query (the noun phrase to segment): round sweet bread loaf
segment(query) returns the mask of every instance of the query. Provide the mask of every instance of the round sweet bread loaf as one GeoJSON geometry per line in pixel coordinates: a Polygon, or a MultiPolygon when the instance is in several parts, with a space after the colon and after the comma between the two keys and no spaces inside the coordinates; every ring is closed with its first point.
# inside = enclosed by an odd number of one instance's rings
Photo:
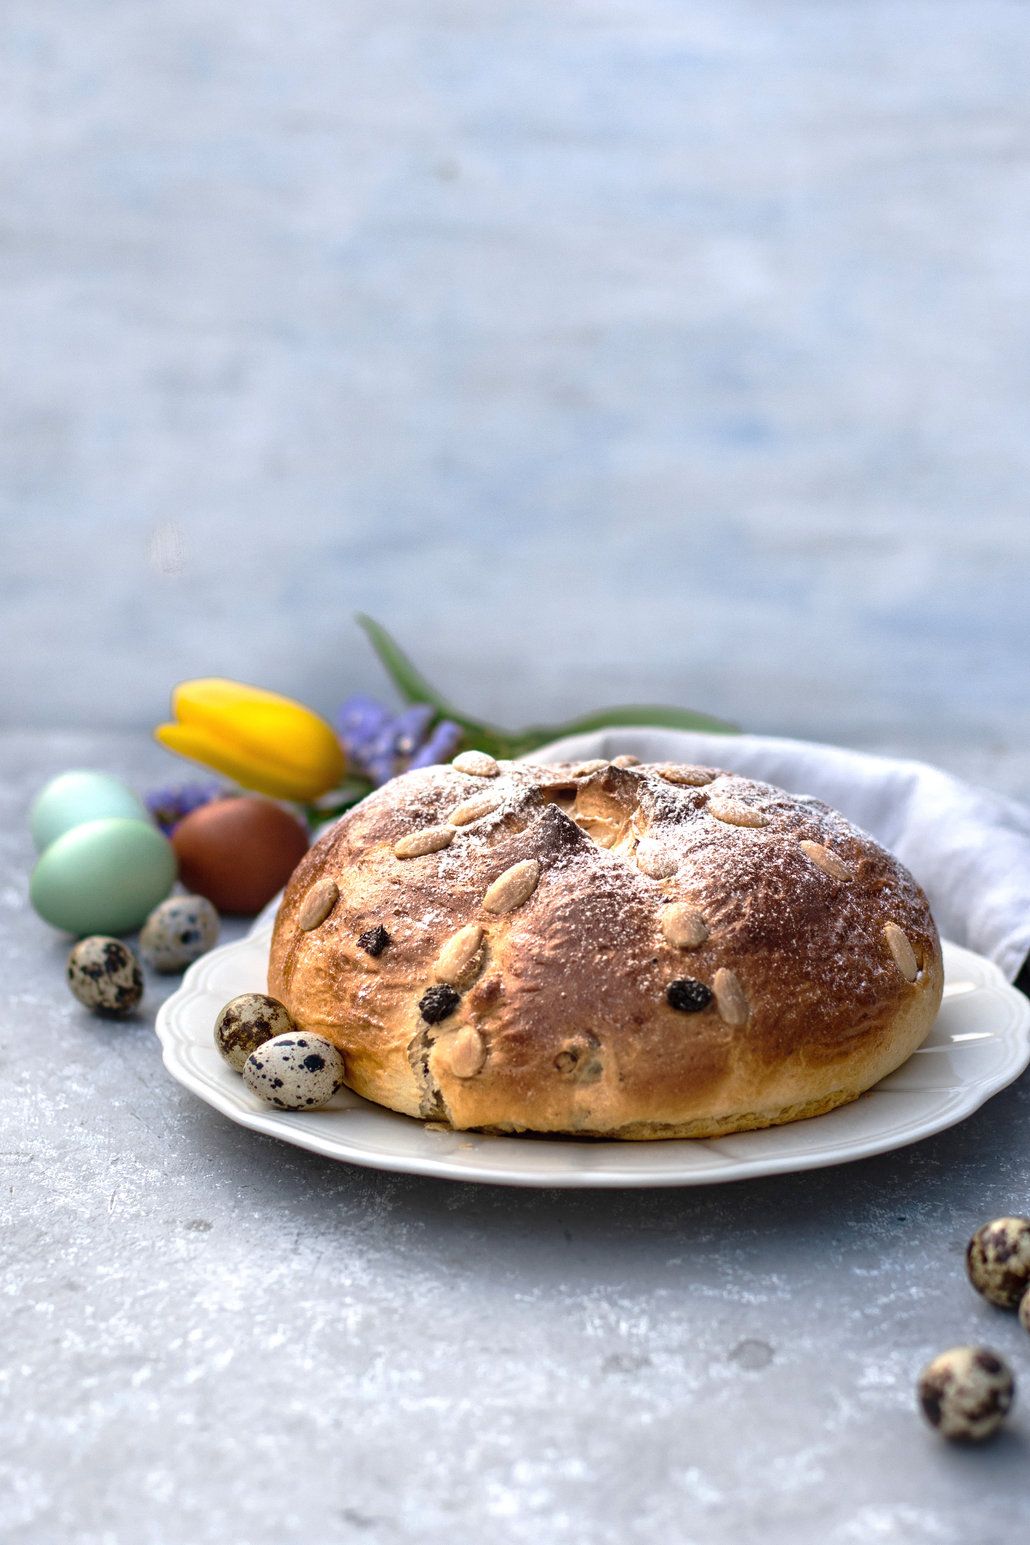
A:
{"type": "Polygon", "coordinates": [[[712,1136],[814,1116],[853,1099],[904,1061],[926,1036],[942,999],[943,969],[938,935],[924,893],[894,856],[824,803],[713,768],[635,764],[632,758],[562,765],[503,762],[468,752],[449,765],[408,772],[376,791],[337,822],[303,858],[288,885],[274,925],[267,986],[300,1027],[327,1036],[344,1053],[347,1084],[371,1101],[455,1128],[639,1139],[712,1136]]]}

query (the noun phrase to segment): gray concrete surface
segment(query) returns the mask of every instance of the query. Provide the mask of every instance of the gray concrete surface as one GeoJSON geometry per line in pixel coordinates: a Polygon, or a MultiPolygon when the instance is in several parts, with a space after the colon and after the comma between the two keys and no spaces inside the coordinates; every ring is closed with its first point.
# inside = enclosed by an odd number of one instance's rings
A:
{"type": "Polygon", "coordinates": [[[0,1036],[3,1124],[0,1533],[6,1545],[332,1545],[338,1541],[610,1545],[666,1539],[680,1545],[866,1545],[874,1540],[924,1545],[1024,1537],[1030,1504],[1030,1341],[1012,1317],[983,1304],[964,1281],[962,1246],[979,1221],[1029,1204],[1030,1084],[1025,1078],[955,1130],[895,1154],[827,1171],[680,1193],[539,1193],[459,1186],[349,1169],[245,1132],[202,1105],[164,1074],[151,1024],[160,990],[153,979],[139,1019],[120,1027],[90,1019],[65,990],[63,943],[25,909],[25,805],[46,774],[74,762],[104,766],[144,784],[168,765],[141,737],[28,733],[0,741],[0,892],[7,986],[0,1036]],[[915,1412],[913,1379],[934,1352],[976,1338],[1010,1358],[1024,1389],[1009,1431],[981,1453],[946,1448],[915,1412]]]}

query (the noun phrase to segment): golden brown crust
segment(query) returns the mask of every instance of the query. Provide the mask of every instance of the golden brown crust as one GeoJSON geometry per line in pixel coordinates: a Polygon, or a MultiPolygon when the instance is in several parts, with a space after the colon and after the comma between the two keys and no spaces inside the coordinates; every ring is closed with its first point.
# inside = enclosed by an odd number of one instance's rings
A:
{"type": "Polygon", "coordinates": [[[939,940],[925,897],[903,866],[868,836],[822,803],[714,769],[503,763],[495,776],[438,767],[408,773],[375,792],[338,822],[304,857],[288,885],[273,931],[268,987],[302,1027],[325,1034],[344,1051],[350,1087],[383,1105],[459,1128],[639,1138],[716,1135],[815,1115],[855,1097],[904,1061],[926,1036],[939,1006],[944,979],[939,940]],[[339,899],[318,926],[302,928],[309,891],[327,878],[339,885],[339,899]],[[444,847],[403,840],[443,828],[455,834],[444,847]],[[497,806],[468,821],[464,807],[488,793],[497,806]]]}

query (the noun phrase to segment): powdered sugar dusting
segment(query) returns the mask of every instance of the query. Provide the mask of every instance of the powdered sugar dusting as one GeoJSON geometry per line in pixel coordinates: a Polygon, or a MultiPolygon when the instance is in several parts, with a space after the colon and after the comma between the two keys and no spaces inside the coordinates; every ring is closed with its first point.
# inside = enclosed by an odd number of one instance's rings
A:
{"type": "MultiPolygon", "coordinates": [[[[807,958],[806,940],[816,931],[819,987],[826,997],[855,985],[855,960],[861,956],[869,963],[862,984],[879,974],[874,951],[858,946],[892,922],[930,948],[924,899],[909,875],[867,835],[821,801],[717,769],[703,769],[707,782],[671,781],[668,765],[620,767],[605,763],[543,765],[503,762],[487,786],[491,803],[471,824],[459,826],[449,847],[407,862],[431,867],[443,891],[485,888],[517,860],[536,857],[552,880],[575,872],[577,886],[591,894],[613,923],[628,890],[644,889],[655,905],[688,901],[709,928],[709,948],[718,949],[720,932],[739,936],[743,919],[762,926],[764,945],[807,958]],[[872,898],[863,886],[846,895],[843,875],[861,876],[863,864],[885,869],[872,898]],[[833,855],[839,865],[813,866],[810,854],[816,850],[833,855]]],[[[410,774],[390,787],[393,806],[420,829],[444,823],[451,812],[483,799],[484,779],[442,766],[410,774]],[[418,799],[399,802],[397,792],[408,783],[418,799]]],[[[426,922],[445,922],[450,915],[445,902],[423,914],[426,922]]]]}

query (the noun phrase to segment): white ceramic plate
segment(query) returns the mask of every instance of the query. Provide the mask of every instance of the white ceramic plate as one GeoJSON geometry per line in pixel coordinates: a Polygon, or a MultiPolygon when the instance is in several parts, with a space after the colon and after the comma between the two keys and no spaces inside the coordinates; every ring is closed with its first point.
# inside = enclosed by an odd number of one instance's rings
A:
{"type": "Polygon", "coordinates": [[[946,981],[942,1010],[926,1043],[900,1069],[851,1104],[815,1118],[775,1128],[712,1139],[634,1142],[496,1136],[435,1130],[343,1090],[325,1110],[281,1113],[258,1101],[218,1055],[211,1033],[217,1013],[229,997],[264,988],[271,921],[265,919],[244,939],[213,950],[189,969],[179,990],[162,1005],[156,1021],[166,1067],[181,1084],[239,1124],[331,1158],[380,1169],[459,1180],[539,1187],[638,1187],[700,1185],[832,1165],[902,1147],[955,1124],[1016,1078],[1030,1062],[1030,1004],[989,961],[957,945],[944,944],[946,981]]]}

